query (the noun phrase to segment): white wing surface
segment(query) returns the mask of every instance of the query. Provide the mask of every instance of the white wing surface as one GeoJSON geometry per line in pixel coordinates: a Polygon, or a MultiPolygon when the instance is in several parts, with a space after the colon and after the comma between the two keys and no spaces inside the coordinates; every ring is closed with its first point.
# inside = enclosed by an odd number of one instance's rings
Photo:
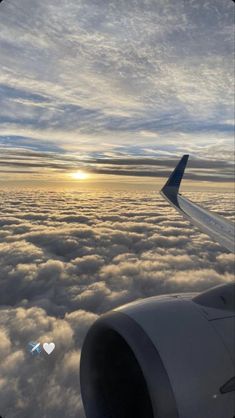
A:
{"type": "Polygon", "coordinates": [[[184,155],[170,176],[167,182],[161,191],[161,195],[179,212],[201,230],[231,252],[235,253],[235,223],[207,210],[186,198],[179,193],[180,186],[188,160],[189,155],[184,155]]]}

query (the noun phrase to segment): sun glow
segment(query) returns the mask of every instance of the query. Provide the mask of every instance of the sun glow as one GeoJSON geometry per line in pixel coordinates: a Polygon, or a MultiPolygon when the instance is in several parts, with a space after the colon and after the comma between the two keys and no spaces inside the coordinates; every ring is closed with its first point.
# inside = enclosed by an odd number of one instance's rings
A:
{"type": "Polygon", "coordinates": [[[82,171],[79,171],[71,173],[71,178],[75,180],[84,180],[88,179],[89,176],[86,172],[82,171]]]}

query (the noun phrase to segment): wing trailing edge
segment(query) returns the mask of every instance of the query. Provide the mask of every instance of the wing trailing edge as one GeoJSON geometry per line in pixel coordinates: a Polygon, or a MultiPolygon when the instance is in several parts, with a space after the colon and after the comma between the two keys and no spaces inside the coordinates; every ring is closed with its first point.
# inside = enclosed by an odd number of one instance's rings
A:
{"type": "Polygon", "coordinates": [[[180,187],[188,161],[189,155],[184,155],[179,162],[161,191],[161,195],[179,212],[188,220],[190,221],[201,230],[231,252],[235,253],[235,226],[233,222],[207,210],[186,198],[182,196],[179,192],[180,187]]]}

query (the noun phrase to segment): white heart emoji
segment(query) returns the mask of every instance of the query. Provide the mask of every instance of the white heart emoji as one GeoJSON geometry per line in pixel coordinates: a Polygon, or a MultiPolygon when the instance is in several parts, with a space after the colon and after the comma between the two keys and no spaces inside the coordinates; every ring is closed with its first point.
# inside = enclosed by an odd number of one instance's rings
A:
{"type": "Polygon", "coordinates": [[[49,355],[53,352],[55,348],[55,344],[52,342],[50,343],[44,343],[43,346],[44,351],[49,355]]]}

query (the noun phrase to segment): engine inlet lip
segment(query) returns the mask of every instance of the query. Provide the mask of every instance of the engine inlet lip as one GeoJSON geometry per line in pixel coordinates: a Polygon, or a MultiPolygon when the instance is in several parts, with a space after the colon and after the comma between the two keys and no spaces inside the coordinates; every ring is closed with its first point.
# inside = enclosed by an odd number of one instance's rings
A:
{"type": "Polygon", "coordinates": [[[119,334],[126,342],[132,351],[141,369],[147,385],[152,406],[154,418],[179,418],[179,414],[171,383],[167,372],[157,349],[149,337],[138,323],[127,314],[115,311],[104,315],[96,321],[89,331],[87,335],[82,349],[80,367],[81,392],[84,405],[86,410],[94,411],[95,405],[89,386],[88,378],[89,368],[89,364],[92,348],[99,333],[112,330],[119,334]]]}

